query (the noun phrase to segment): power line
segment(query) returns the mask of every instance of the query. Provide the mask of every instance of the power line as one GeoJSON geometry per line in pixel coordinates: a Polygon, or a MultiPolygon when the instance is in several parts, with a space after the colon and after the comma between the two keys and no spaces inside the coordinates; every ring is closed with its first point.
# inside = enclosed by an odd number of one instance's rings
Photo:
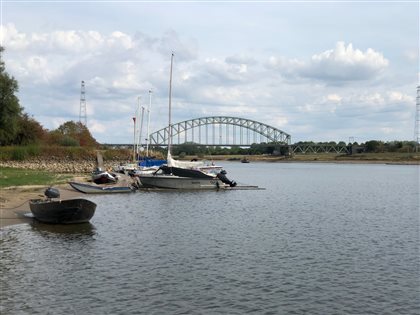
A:
{"type": "Polygon", "coordinates": [[[416,151],[417,151],[420,145],[420,85],[418,86],[417,87],[416,108],[415,120],[414,139],[416,143],[416,151]]]}
{"type": "Polygon", "coordinates": [[[79,121],[80,123],[84,124],[85,127],[87,127],[87,111],[86,107],[85,88],[85,82],[83,81],[81,81],[81,91],[80,102],[79,121]]]}

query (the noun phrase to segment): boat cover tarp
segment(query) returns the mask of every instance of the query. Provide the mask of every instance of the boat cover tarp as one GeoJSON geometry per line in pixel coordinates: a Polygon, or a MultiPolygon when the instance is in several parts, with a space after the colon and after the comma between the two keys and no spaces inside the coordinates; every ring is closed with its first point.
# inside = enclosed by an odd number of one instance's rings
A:
{"type": "Polygon", "coordinates": [[[167,157],[167,165],[170,167],[187,168],[194,169],[206,166],[206,164],[202,161],[182,161],[174,160],[171,155],[169,151],[167,157]]]}
{"type": "Polygon", "coordinates": [[[166,163],[166,160],[150,159],[145,158],[145,159],[139,161],[138,164],[141,167],[147,167],[160,166],[166,163]]]}

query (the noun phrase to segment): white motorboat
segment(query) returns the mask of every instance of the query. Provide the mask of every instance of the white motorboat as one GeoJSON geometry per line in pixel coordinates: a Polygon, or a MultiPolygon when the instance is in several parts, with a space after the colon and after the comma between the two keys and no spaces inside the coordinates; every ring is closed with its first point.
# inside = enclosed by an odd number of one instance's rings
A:
{"type": "Polygon", "coordinates": [[[137,175],[143,188],[156,188],[179,189],[218,189],[236,186],[236,182],[230,180],[225,176],[226,172],[223,170],[216,174],[207,173],[197,168],[184,168],[164,165],[160,167],[158,171],[151,174],[145,174],[137,175]]]}

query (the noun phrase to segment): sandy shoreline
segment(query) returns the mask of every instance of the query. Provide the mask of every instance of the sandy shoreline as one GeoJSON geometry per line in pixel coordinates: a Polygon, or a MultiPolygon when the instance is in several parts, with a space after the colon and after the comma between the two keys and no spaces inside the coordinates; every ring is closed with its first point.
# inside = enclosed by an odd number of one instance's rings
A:
{"type": "MultiPolygon", "coordinates": [[[[30,213],[29,200],[43,197],[44,192],[47,187],[45,186],[20,186],[18,187],[12,187],[1,189],[0,200],[0,229],[11,225],[25,223],[30,223],[33,219],[24,215],[30,213]]],[[[68,184],[54,185],[53,187],[60,189],[61,200],[79,197],[83,194],[72,189],[68,184]]]]}
{"type": "MultiPolygon", "coordinates": [[[[25,215],[31,214],[29,203],[29,199],[45,198],[44,192],[48,186],[46,185],[32,185],[30,186],[19,186],[4,188],[0,189],[0,230],[5,227],[16,224],[29,223],[34,219],[25,215]]],[[[63,200],[85,196],[86,195],[74,189],[68,183],[53,185],[52,187],[59,189],[60,193],[60,199],[63,200]]],[[[117,185],[121,185],[126,186],[132,183],[131,176],[120,174],[120,178],[117,185]]],[[[79,174],[73,177],[72,181],[89,183],[88,176],[82,176],[79,174]]]]}

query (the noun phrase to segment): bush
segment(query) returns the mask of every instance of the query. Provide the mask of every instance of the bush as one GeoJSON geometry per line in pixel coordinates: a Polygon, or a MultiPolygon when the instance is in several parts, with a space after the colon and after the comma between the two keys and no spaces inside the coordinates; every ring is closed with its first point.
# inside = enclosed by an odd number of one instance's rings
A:
{"type": "Polygon", "coordinates": [[[382,146],[382,141],[372,140],[365,143],[366,151],[367,152],[376,152],[374,153],[380,152],[380,150],[382,146]]]}
{"type": "Polygon", "coordinates": [[[63,146],[68,146],[75,147],[80,145],[78,141],[75,139],[68,136],[64,136],[60,141],[60,143],[59,144],[63,146]]]}
{"type": "Polygon", "coordinates": [[[16,147],[12,150],[11,159],[17,161],[22,161],[26,159],[28,155],[26,148],[27,147],[16,147]]]}
{"type": "Polygon", "coordinates": [[[37,145],[30,145],[26,147],[28,155],[32,157],[35,156],[39,156],[41,152],[41,150],[39,146],[37,145]]]}
{"type": "Polygon", "coordinates": [[[126,149],[110,149],[102,151],[101,152],[104,160],[131,160],[132,158],[132,150],[126,149]]]}

